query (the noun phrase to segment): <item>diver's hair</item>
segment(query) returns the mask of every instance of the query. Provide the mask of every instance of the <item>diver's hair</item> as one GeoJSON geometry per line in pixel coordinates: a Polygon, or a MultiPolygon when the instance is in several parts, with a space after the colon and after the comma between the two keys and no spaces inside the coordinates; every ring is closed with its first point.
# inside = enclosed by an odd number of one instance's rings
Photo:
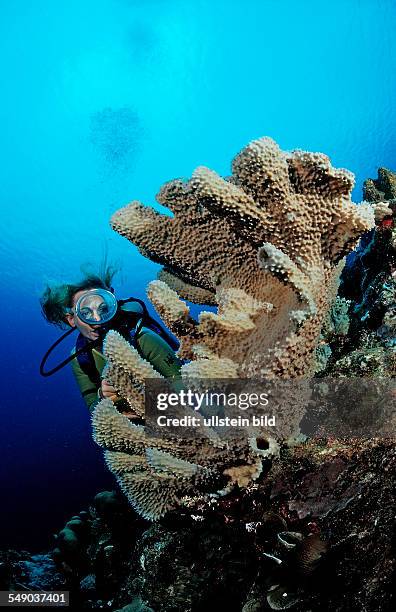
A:
{"type": "Polygon", "coordinates": [[[105,264],[97,273],[90,270],[88,266],[82,267],[83,276],[77,283],[51,284],[47,284],[40,300],[42,313],[45,319],[50,323],[64,329],[69,327],[65,319],[67,312],[73,305],[73,297],[78,291],[99,288],[110,290],[113,277],[118,271],[117,266],[105,264]]]}

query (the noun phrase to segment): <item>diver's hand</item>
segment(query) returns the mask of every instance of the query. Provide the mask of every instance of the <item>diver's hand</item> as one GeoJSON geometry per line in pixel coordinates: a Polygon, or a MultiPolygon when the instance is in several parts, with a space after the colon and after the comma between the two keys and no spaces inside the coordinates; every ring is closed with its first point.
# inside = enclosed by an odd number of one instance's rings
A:
{"type": "Polygon", "coordinates": [[[114,387],[104,380],[102,380],[101,387],[101,393],[104,398],[109,399],[114,402],[119,399],[120,399],[114,387]]]}

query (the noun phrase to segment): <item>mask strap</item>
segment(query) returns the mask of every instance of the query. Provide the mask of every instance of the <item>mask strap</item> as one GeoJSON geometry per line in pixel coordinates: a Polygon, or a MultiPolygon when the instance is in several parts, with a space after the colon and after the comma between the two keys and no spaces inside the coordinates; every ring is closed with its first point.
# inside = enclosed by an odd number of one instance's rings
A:
{"type": "MultiPolygon", "coordinates": [[[[40,374],[44,377],[50,376],[58,371],[73,360],[77,356],[87,350],[87,346],[83,347],[71,355],[59,364],[53,368],[47,371],[44,371],[45,364],[49,356],[52,352],[65,338],[76,330],[76,328],[71,328],[56,341],[48,350],[45,354],[41,362],[40,367],[40,374]]],[[[92,342],[89,346],[93,347],[100,344],[100,339],[92,342]]]]}

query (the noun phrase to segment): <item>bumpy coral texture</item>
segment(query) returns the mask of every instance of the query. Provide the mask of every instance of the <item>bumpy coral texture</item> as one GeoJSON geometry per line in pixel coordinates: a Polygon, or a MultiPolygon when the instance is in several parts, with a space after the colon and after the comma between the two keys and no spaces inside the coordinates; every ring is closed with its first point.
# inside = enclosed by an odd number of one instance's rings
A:
{"type": "MultiPolygon", "coordinates": [[[[268,450],[257,449],[250,438],[233,441],[225,441],[210,427],[201,428],[200,435],[195,438],[178,439],[169,437],[164,438],[151,436],[143,426],[134,424],[125,416],[119,413],[110,400],[102,400],[95,409],[93,416],[94,440],[106,449],[105,456],[108,467],[116,476],[121,487],[136,510],[146,518],[157,519],[176,507],[182,497],[205,491],[227,490],[235,484],[243,486],[259,475],[262,468],[261,457],[276,453],[277,449],[272,441],[268,450]]],[[[117,332],[113,331],[107,335],[104,350],[108,362],[106,375],[137,414],[143,414],[144,406],[143,388],[145,377],[159,376],[148,364],[135,367],[140,355],[117,332]]]]}
{"type": "MultiPolygon", "coordinates": [[[[297,378],[311,374],[315,366],[314,354],[324,317],[334,294],[335,279],[339,272],[337,264],[356,243],[361,234],[373,225],[373,210],[368,206],[356,206],[350,199],[354,176],[346,170],[333,168],[326,155],[300,151],[282,152],[273,140],[264,138],[252,142],[234,158],[231,177],[223,178],[205,167],[198,168],[189,181],[175,180],[164,185],[157,196],[158,202],[171,210],[172,216],[165,215],[136,201],[114,214],[111,227],[136,245],[142,254],[164,266],[160,279],[149,284],[148,295],[164,322],[181,341],[179,356],[190,361],[182,369],[183,378],[235,378],[268,377],[297,378]],[[184,300],[217,305],[217,312],[202,312],[198,321],[194,321],[184,300]]],[[[211,448],[210,479],[204,464],[194,458],[197,451],[195,445],[177,456],[196,465],[197,473],[186,467],[183,477],[168,460],[162,471],[163,457],[157,454],[153,461],[151,448],[177,455],[178,446],[164,449],[138,434],[140,443],[145,447],[147,465],[137,474],[135,466],[128,471],[117,467],[117,458],[108,458],[109,466],[116,474],[132,502],[147,516],[158,517],[176,504],[181,495],[199,485],[215,481],[213,472],[231,477],[234,465],[252,464],[251,477],[256,477],[259,471],[259,457],[248,443],[227,454],[209,434],[201,458],[211,448]],[[163,504],[156,508],[154,501],[160,490],[165,491],[163,504]]],[[[135,446],[128,447],[136,432],[132,425],[117,414],[114,407],[101,403],[96,410],[94,426],[97,441],[112,452],[124,451],[135,452],[135,446]]],[[[128,369],[124,357],[120,361],[114,353],[111,367],[121,381],[127,373],[134,379],[136,368],[128,369]]],[[[119,391],[133,399],[124,382],[119,391]]],[[[244,475],[243,484],[250,480],[244,475]]]]}
{"type": "Polygon", "coordinates": [[[193,360],[185,369],[185,374],[206,375],[208,370],[221,376],[226,362],[227,375],[246,377],[261,376],[295,377],[308,374],[312,367],[312,357],[324,315],[328,309],[329,289],[334,284],[335,266],[354,245],[362,233],[373,225],[372,208],[354,205],[350,199],[354,176],[346,170],[332,168],[328,156],[300,151],[285,154],[272,139],[264,138],[248,144],[233,161],[231,177],[224,179],[209,169],[200,166],[188,182],[176,180],[164,185],[156,199],[174,213],[172,218],[136,202],[118,211],[112,218],[112,227],[134,243],[145,256],[164,265],[167,285],[177,290],[181,298],[192,299],[192,291],[206,291],[206,300],[218,305],[217,313],[202,312],[198,325],[190,319],[186,305],[161,282],[151,283],[148,295],[166,323],[181,340],[180,356],[193,360]]]}

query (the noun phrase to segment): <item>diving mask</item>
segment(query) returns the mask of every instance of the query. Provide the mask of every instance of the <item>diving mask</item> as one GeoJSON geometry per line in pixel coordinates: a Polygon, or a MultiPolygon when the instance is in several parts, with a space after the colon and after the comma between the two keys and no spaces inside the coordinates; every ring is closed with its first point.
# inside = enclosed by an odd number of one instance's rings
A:
{"type": "Polygon", "coordinates": [[[112,319],[117,312],[118,304],[114,294],[107,290],[103,289],[93,289],[85,292],[78,300],[75,309],[76,316],[83,322],[89,325],[103,325],[112,319]]]}

